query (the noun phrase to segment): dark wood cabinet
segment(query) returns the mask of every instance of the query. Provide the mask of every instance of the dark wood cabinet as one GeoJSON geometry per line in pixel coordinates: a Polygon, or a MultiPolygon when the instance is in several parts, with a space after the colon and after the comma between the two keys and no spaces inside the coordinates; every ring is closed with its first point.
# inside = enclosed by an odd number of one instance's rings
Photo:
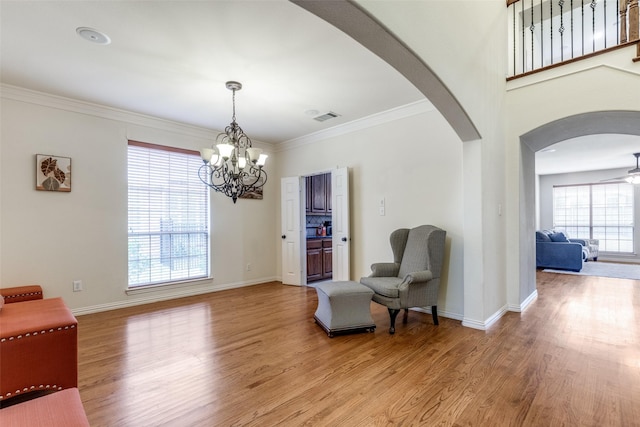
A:
{"type": "Polygon", "coordinates": [[[320,175],[316,175],[305,177],[306,195],[305,209],[307,214],[315,214],[324,215],[331,214],[331,174],[329,173],[320,175]]]}
{"type": "MultiPolygon", "coordinates": [[[[307,226],[312,227],[321,226],[331,219],[331,173],[322,174],[305,177],[306,196],[305,200],[306,216],[316,216],[312,219],[307,220],[307,226]]],[[[326,238],[311,238],[307,240],[307,282],[332,279],[332,242],[331,237],[327,236],[326,238]]],[[[310,236],[316,235],[314,228],[309,228],[312,232],[310,236]]]]}
{"type": "Polygon", "coordinates": [[[324,175],[325,179],[325,202],[326,212],[327,214],[331,214],[332,208],[332,196],[331,177],[331,173],[328,173],[324,175]]]}
{"type": "Polygon", "coordinates": [[[307,176],[306,178],[305,176],[306,200],[305,204],[306,212],[306,213],[310,213],[311,212],[312,200],[313,193],[312,182],[312,178],[311,176],[307,176]]]}
{"type": "Polygon", "coordinates": [[[328,279],[332,278],[332,242],[330,238],[325,239],[313,239],[307,240],[307,282],[311,282],[319,280],[328,279]]]}
{"type": "Polygon", "coordinates": [[[307,281],[309,282],[322,279],[323,273],[323,261],[322,240],[307,240],[307,281]]]}
{"type": "Polygon", "coordinates": [[[323,214],[326,213],[326,180],[324,175],[316,175],[311,177],[312,179],[312,201],[311,212],[323,214]]]}
{"type": "Polygon", "coordinates": [[[322,279],[328,279],[332,278],[332,240],[323,240],[322,245],[322,254],[323,262],[322,279]]]}

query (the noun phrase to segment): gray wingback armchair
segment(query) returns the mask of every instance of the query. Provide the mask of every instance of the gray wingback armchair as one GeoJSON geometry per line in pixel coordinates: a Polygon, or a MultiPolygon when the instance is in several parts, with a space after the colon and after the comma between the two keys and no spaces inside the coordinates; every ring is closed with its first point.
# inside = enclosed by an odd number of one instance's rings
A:
{"type": "Polygon", "coordinates": [[[423,225],[412,229],[398,229],[391,233],[390,240],[394,258],[394,263],[376,263],[371,266],[372,272],[370,276],[361,278],[360,283],[368,287],[374,291],[373,301],[387,307],[390,315],[390,334],[395,334],[395,320],[400,310],[405,309],[404,320],[406,324],[409,307],[431,307],[434,325],[439,325],[437,314],[438,293],[443,262],[446,231],[431,225],[423,225]]]}

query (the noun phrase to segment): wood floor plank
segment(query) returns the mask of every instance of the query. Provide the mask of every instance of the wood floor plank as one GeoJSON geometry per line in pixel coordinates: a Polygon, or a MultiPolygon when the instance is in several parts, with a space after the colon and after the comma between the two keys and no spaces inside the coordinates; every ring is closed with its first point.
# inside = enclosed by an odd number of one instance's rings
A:
{"type": "Polygon", "coordinates": [[[538,297],[524,313],[508,313],[486,332],[462,327],[459,321],[443,318],[436,327],[429,314],[411,311],[407,325],[399,321],[395,335],[389,335],[387,309],[372,302],[371,308],[377,331],[329,338],[312,320],[317,304],[315,289],[286,286],[276,282],[79,317],[79,389],[91,426],[384,426],[388,425],[509,426],[640,426],[640,281],[601,278],[538,272],[538,297]]]}

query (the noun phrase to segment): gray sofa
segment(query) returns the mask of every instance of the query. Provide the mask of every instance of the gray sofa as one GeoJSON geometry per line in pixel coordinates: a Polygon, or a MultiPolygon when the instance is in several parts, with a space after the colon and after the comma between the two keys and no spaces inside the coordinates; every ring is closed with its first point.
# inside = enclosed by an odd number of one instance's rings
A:
{"type": "Polygon", "coordinates": [[[536,267],[541,268],[560,269],[574,271],[580,271],[588,255],[588,250],[583,239],[568,239],[565,233],[552,230],[540,230],[536,232],[536,267]]]}

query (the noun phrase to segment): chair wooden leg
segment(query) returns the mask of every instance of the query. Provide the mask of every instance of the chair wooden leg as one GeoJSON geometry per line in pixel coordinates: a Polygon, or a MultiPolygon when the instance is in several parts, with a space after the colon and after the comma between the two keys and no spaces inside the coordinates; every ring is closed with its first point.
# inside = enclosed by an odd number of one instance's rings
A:
{"type": "Polygon", "coordinates": [[[431,308],[433,320],[435,325],[439,325],[439,323],[437,313],[437,306],[432,306],[431,308]]]}
{"type": "Polygon", "coordinates": [[[394,335],[395,331],[395,321],[397,316],[400,311],[400,310],[388,308],[389,313],[390,317],[390,326],[389,333],[394,335]]]}
{"type": "Polygon", "coordinates": [[[403,317],[403,322],[405,325],[408,321],[408,317],[409,309],[407,309],[409,308],[405,309],[403,317]]]}

